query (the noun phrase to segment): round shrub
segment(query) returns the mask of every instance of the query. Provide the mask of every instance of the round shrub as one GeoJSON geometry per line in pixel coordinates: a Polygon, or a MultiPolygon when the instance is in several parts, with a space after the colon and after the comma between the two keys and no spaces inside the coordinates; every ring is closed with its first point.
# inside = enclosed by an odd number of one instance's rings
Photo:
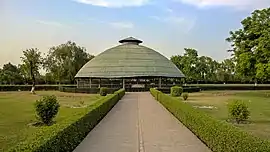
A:
{"type": "Polygon", "coordinates": [[[247,120],[248,119],[250,115],[250,110],[249,112],[248,107],[243,101],[239,100],[235,100],[231,102],[228,105],[229,117],[233,120],[237,122],[238,124],[242,122],[247,120]]]}
{"type": "Polygon", "coordinates": [[[36,101],[35,106],[36,113],[38,120],[42,121],[43,123],[47,125],[51,124],[51,123],[53,119],[57,114],[59,110],[60,105],[57,100],[56,96],[52,95],[54,96],[45,96],[41,99],[36,101]]]}
{"type": "Polygon", "coordinates": [[[183,92],[183,88],[178,86],[173,86],[175,87],[171,87],[171,92],[170,92],[172,97],[177,97],[181,96],[181,95],[183,92]]]}
{"type": "Polygon", "coordinates": [[[100,87],[100,95],[102,96],[106,96],[108,93],[108,89],[106,87],[102,87],[101,89],[100,87]]]}
{"type": "Polygon", "coordinates": [[[182,95],[184,100],[186,101],[188,98],[188,93],[183,93],[183,95],[182,95]]]}

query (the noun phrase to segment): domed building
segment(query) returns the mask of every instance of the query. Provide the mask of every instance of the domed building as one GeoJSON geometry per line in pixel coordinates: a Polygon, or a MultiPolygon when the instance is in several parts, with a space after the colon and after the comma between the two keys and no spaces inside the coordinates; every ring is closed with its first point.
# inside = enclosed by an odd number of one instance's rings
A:
{"type": "Polygon", "coordinates": [[[122,44],[115,47],[109,49],[105,51],[98,55],[83,66],[79,71],[75,77],[77,81],[77,87],[80,88],[105,87],[114,88],[122,87],[125,88],[139,87],[148,88],[152,85],[152,87],[158,84],[159,89],[163,79],[172,78],[181,78],[185,77],[184,75],[172,62],[162,55],[154,50],[139,44],[143,42],[130,36],[129,38],[118,41],[122,44]]]}

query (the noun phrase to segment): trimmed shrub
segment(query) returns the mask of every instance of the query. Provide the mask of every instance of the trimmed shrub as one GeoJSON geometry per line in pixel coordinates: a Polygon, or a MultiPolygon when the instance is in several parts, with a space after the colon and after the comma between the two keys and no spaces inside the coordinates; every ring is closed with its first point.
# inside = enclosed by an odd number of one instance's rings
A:
{"type": "Polygon", "coordinates": [[[170,93],[172,97],[177,97],[181,96],[182,92],[183,92],[183,88],[178,86],[173,86],[175,87],[171,87],[171,92],[170,93]]]}
{"type": "MultiPolygon", "coordinates": [[[[60,87],[60,89],[58,89],[62,92],[75,93],[83,93],[94,94],[98,94],[100,93],[100,89],[98,88],[84,88],[68,87],[60,87]]],[[[109,94],[113,94],[114,92],[119,90],[119,88],[107,88],[107,93],[109,94]]]]}
{"type": "Polygon", "coordinates": [[[237,100],[233,100],[235,101],[230,102],[228,105],[229,118],[237,122],[238,124],[242,122],[247,120],[248,119],[250,115],[250,110],[249,112],[248,107],[243,101],[237,100]]]}
{"type": "MultiPolygon", "coordinates": [[[[0,85],[0,91],[19,91],[17,90],[24,91],[31,91],[32,85],[0,85]]],[[[36,85],[35,87],[35,91],[39,91],[44,90],[46,91],[51,90],[59,90],[59,85],[36,85]]],[[[73,85],[65,85],[65,87],[76,87],[73,85]]]]}
{"type": "MultiPolygon", "coordinates": [[[[195,92],[199,92],[202,90],[198,87],[189,87],[183,86],[182,89],[183,87],[183,92],[191,93],[195,92]]],[[[170,90],[171,92],[170,88],[160,88],[156,89],[164,93],[169,94],[170,94],[170,90]]]]}
{"type": "Polygon", "coordinates": [[[102,119],[114,106],[119,101],[119,97],[123,97],[125,93],[125,90],[120,90],[116,93],[100,99],[93,104],[87,107],[84,112],[75,114],[81,115],[79,118],[67,119],[63,123],[54,125],[49,127],[43,127],[40,131],[36,133],[34,137],[23,142],[19,144],[15,147],[9,150],[13,152],[29,151],[38,152],[72,152],[81,142],[88,134],[102,119]],[[60,131],[54,128],[61,128],[60,131]],[[71,124],[67,126],[63,126],[67,124],[71,124]],[[46,132],[46,134],[43,133],[46,132]]]}
{"type": "Polygon", "coordinates": [[[57,115],[60,105],[57,100],[56,96],[52,95],[54,96],[45,96],[41,99],[36,101],[35,106],[36,113],[36,117],[45,124],[48,125],[52,122],[53,118],[57,115]]]}
{"type": "Polygon", "coordinates": [[[188,93],[183,93],[183,95],[182,95],[184,100],[186,101],[188,98],[188,93]]]}
{"type": "Polygon", "coordinates": [[[100,95],[102,96],[106,96],[108,92],[108,89],[105,87],[101,87],[100,90],[100,95]]]}
{"type": "Polygon", "coordinates": [[[187,103],[182,102],[165,94],[161,92],[151,88],[151,94],[179,120],[187,127],[198,137],[214,152],[266,152],[270,151],[270,141],[261,139],[250,134],[241,129],[230,124],[224,121],[218,120],[210,116],[203,112],[197,110],[187,103]]]}

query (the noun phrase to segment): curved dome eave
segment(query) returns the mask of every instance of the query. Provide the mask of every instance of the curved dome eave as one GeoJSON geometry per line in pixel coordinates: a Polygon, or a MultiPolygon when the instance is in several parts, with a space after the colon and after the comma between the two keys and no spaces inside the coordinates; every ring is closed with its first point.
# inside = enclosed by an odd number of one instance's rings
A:
{"type": "Polygon", "coordinates": [[[169,74],[151,74],[153,75],[149,74],[145,75],[141,74],[137,74],[121,75],[106,75],[102,74],[100,75],[76,75],[75,79],[76,78],[127,78],[142,77],[162,77],[166,78],[164,77],[169,78],[184,78],[185,76],[181,74],[176,75],[175,73],[175,75],[169,74]]]}

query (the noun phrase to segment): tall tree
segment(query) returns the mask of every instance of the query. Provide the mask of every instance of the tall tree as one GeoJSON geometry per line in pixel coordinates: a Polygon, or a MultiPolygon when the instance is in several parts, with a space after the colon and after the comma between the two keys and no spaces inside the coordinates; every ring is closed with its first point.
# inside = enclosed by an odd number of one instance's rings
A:
{"type": "Polygon", "coordinates": [[[54,47],[51,48],[46,58],[44,66],[48,73],[49,71],[55,79],[58,80],[59,83],[64,80],[69,80],[71,83],[74,82],[74,78],[76,74],[84,64],[85,64],[94,57],[94,56],[87,53],[85,48],[78,46],[77,46],[75,42],[68,41],[67,43],[54,47]]]}
{"type": "Polygon", "coordinates": [[[228,51],[233,52],[233,57],[236,62],[236,73],[241,76],[247,79],[251,80],[255,80],[257,79],[263,81],[270,79],[270,16],[270,8],[259,10],[255,10],[250,16],[246,18],[241,22],[242,28],[235,31],[230,31],[230,37],[225,40],[231,43],[232,49],[228,51]]]}
{"type": "Polygon", "coordinates": [[[31,78],[32,82],[32,87],[31,92],[34,93],[35,93],[36,77],[39,73],[39,70],[42,64],[42,60],[41,53],[37,48],[33,48],[29,49],[25,50],[27,51],[23,51],[23,57],[21,57],[23,64],[22,66],[26,69],[26,71],[30,73],[31,78]]]}
{"type": "Polygon", "coordinates": [[[178,56],[173,56],[172,55],[171,60],[186,76],[187,81],[193,81],[198,79],[199,77],[196,67],[198,62],[198,57],[197,50],[189,48],[184,48],[185,52],[183,56],[177,55],[178,56]]]}

